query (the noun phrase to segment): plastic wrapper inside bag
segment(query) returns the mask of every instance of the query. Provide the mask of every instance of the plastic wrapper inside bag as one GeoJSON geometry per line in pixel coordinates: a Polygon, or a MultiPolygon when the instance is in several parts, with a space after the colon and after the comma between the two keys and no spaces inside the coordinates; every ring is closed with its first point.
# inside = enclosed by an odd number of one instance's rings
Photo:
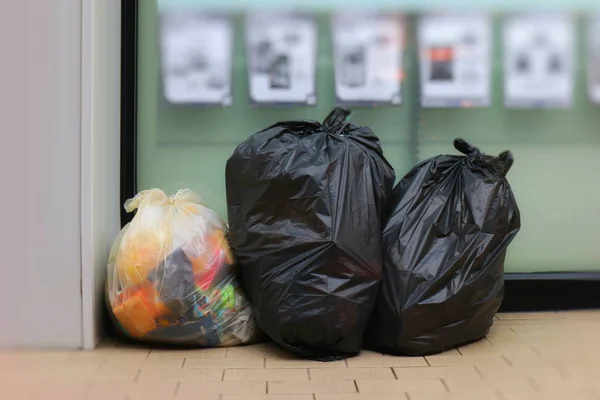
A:
{"type": "Polygon", "coordinates": [[[506,250],[520,228],[520,214],[513,194],[505,176],[513,162],[512,154],[506,151],[497,157],[487,156],[461,139],[455,139],[455,148],[466,156],[442,155],[423,161],[405,176],[396,187],[383,233],[384,268],[381,292],[366,338],[365,347],[394,354],[423,355],[437,353],[484,337],[491,327],[493,318],[503,299],[504,283],[503,273],[506,250]]]}
{"type": "Polygon", "coordinates": [[[366,327],[376,300],[381,278],[381,225],[384,207],[391,193],[395,177],[394,171],[384,157],[377,138],[370,129],[347,123],[348,111],[336,108],[323,123],[308,121],[281,122],[255,134],[239,146],[227,162],[226,177],[228,211],[232,242],[239,264],[244,286],[252,304],[259,327],[280,346],[306,358],[329,361],[355,355],[360,352],[366,327]]]}
{"type": "Polygon", "coordinates": [[[107,276],[107,298],[110,313],[122,333],[130,338],[156,343],[205,347],[228,346],[250,343],[257,338],[258,330],[252,315],[251,308],[240,286],[234,271],[235,264],[226,234],[226,228],[215,212],[203,205],[201,199],[190,190],[181,190],[169,198],[162,190],[153,189],[141,192],[125,203],[128,213],[138,209],[133,219],[120,233],[114,243],[109,258],[107,276]]]}

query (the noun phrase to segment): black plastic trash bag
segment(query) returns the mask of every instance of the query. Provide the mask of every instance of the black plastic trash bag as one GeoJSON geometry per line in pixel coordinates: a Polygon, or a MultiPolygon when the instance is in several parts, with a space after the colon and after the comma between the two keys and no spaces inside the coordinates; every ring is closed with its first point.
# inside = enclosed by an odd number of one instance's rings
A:
{"type": "Polygon", "coordinates": [[[383,234],[384,261],[383,282],[374,315],[368,329],[365,344],[368,348],[393,354],[423,355],[436,353],[482,338],[489,332],[494,316],[502,302],[504,290],[504,262],[507,247],[520,229],[520,214],[513,194],[505,176],[513,162],[512,154],[507,151],[496,157],[487,156],[461,139],[456,139],[453,146],[466,156],[442,155],[423,161],[404,177],[395,188],[383,234]]]}
{"type": "Polygon", "coordinates": [[[381,232],[384,209],[391,195],[395,178],[394,170],[384,157],[378,139],[370,129],[345,122],[350,112],[339,108],[332,111],[323,124],[311,121],[280,122],[253,135],[239,146],[227,162],[226,179],[229,222],[233,249],[237,257],[245,288],[260,327],[280,346],[306,358],[329,361],[355,355],[360,352],[365,331],[377,298],[381,276],[381,232]]]}

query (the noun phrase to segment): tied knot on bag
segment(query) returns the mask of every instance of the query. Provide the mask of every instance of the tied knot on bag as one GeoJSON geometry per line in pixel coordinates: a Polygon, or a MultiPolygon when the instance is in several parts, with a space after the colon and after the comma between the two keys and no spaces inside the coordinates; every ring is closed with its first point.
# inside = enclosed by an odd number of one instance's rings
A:
{"type": "Polygon", "coordinates": [[[457,137],[454,141],[454,148],[465,155],[473,164],[494,170],[504,178],[514,163],[514,157],[510,151],[505,151],[501,153],[496,157],[487,155],[483,153],[476,147],[465,141],[465,140],[457,137]]]}
{"type": "Polygon", "coordinates": [[[191,203],[201,205],[205,205],[202,198],[190,189],[184,189],[178,190],[173,196],[167,196],[165,192],[160,189],[154,188],[152,189],[142,191],[133,198],[126,201],[124,205],[125,210],[129,213],[146,206],[175,206],[184,203],[191,203]]]}
{"type": "Polygon", "coordinates": [[[351,114],[350,110],[340,107],[335,107],[325,119],[322,125],[325,131],[332,134],[337,135],[342,133],[348,124],[348,120],[351,114]]]}

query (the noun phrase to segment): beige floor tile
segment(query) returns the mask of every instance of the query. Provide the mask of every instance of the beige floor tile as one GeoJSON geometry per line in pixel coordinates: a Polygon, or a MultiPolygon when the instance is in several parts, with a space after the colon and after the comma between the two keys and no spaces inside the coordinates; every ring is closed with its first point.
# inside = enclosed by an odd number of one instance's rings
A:
{"type": "MultiPolygon", "coordinates": [[[[515,391],[505,388],[504,388],[498,392],[499,400],[550,400],[548,399],[544,399],[541,394],[534,391],[515,391]]],[[[562,400],[570,399],[566,398],[562,400]]]]}
{"type": "Polygon", "coordinates": [[[481,374],[483,379],[487,381],[496,381],[507,382],[512,379],[521,378],[530,379],[542,382],[548,382],[566,379],[558,368],[545,365],[540,366],[529,367],[495,367],[483,366],[477,368],[481,374]]]}
{"type": "Polygon", "coordinates": [[[496,391],[502,388],[509,388],[513,390],[531,390],[533,387],[527,378],[519,377],[513,377],[505,379],[498,377],[494,379],[481,379],[477,380],[454,377],[446,378],[442,380],[450,393],[459,392],[467,392],[470,390],[481,390],[496,391]]]}
{"type": "Polygon", "coordinates": [[[255,394],[266,394],[266,382],[204,382],[200,383],[194,382],[182,382],[177,391],[177,396],[183,396],[196,395],[200,396],[218,394],[246,394],[250,395],[255,394]]]}
{"type": "Polygon", "coordinates": [[[543,327],[544,320],[539,320],[517,319],[502,319],[497,321],[494,321],[492,327],[505,328],[526,327],[543,327]]]}
{"type": "Polygon", "coordinates": [[[314,400],[312,394],[277,394],[255,395],[249,395],[245,394],[241,395],[223,395],[221,400],[314,400]]]}
{"type": "MultiPolygon", "coordinates": [[[[128,396],[126,400],[173,400],[177,399],[178,400],[182,400],[174,394],[169,394],[151,393],[143,392],[141,393],[133,393],[128,396]]],[[[211,395],[213,396],[203,397],[202,400],[206,399],[209,400],[219,400],[220,395],[211,395]]],[[[197,395],[188,399],[190,400],[199,400],[197,395]]],[[[112,400],[111,398],[107,398],[104,400],[112,400]]]]}
{"type": "Polygon", "coordinates": [[[35,394],[31,385],[23,385],[6,383],[2,383],[2,398],[24,400],[28,400],[34,398],[35,394]]]}
{"type": "Polygon", "coordinates": [[[471,355],[478,356],[476,355],[486,354],[492,351],[492,346],[490,342],[485,339],[480,340],[457,348],[457,349],[461,355],[471,355]]]}
{"type": "Polygon", "coordinates": [[[125,369],[133,367],[143,369],[157,368],[160,369],[182,369],[184,362],[184,358],[146,359],[134,360],[136,359],[124,359],[112,358],[107,360],[101,365],[101,369],[125,369]]]}
{"type": "Polygon", "coordinates": [[[177,350],[151,350],[148,357],[150,359],[157,359],[174,358],[178,359],[189,358],[224,358],[227,353],[227,348],[210,348],[206,349],[177,350]]]}
{"type": "Polygon", "coordinates": [[[268,393],[271,394],[332,394],[357,393],[355,382],[351,381],[307,381],[303,382],[299,381],[270,381],[268,384],[268,393]]]}
{"type": "Polygon", "coordinates": [[[550,353],[544,353],[542,348],[542,354],[507,354],[503,356],[511,366],[520,367],[534,367],[549,366],[556,367],[560,365],[566,367],[574,365],[588,364],[594,362],[581,355],[567,353],[563,355],[558,355],[550,353]]]}
{"type": "Polygon", "coordinates": [[[599,398],[598,393],[577,387],[573,387],[553,388],[549,390],[538,391],[534,390],[516,390],[509,387],[500,388],[499,390],[502,400],[566,400],[564,399],[572,400],[596,400],[599,398]]]}
{"type": "Polygon", "coordinates": [[[86,381],[96,376],[98,368],[86,368],[67,366],[49,366],[45,365],[32,368],[25,368],[21,367],[5,370],[0,375],[0,382],[13,382],[17,383],[24,382],[26,383],[31,381],[44,383],[45,382],[71,382],[86,381]]]}
{"type": "Polygon", "coordinates": [[[141,369],[137,368],[133,368],[129,369],[117,369],[109,370],[111,369],[100,370],[94,373],[91,379],[93,382],[112,383],[123,383],[134,382],[141,373],[141,369]]]}
{"type": "Polygon", "coordinates": [[[23,359],[19,359],[18,356],[10,356],[12,357],[0,358],[0,371],[13,370],[17,369],[26,370],[40,370],[69,368],[74,369],[80,368],[82,369],[91,370],[99,368],[106,362],[106,358],[89,358],[85,359],[65,357],[49,358],[24,357],[23,359]]]}
{"type": "Polygon", "coordinates": [[[336,368],[326,369],[322,368],[318,369],[310,369],[310,380],[315,381],[336,381],[359,380],[394,380],[395,377],[391,368],[363,368],[358,367],[354,368],[336,368]]]}
{"type": "Polygon", "coordinates": [[[90,351],[91,350],[84,351],[84,350],[71,353],[69,357],[71,359],[93,359],[97,358],[108,359],[114,358],[121,359],[128,359],[139,360],[148,358],[150,352],[150,348],[103,348],[90,351]]]}
{"type": "Polygon", "coordinates": [[[499,354],[507,356],[515,354],[521,356],[534,356],[540,353],[535,347],[523,342],[517,343],[494,343],[490,349],[485,353],[490,354],[499,354]]]}
{"type": "Polygon", "coordinates": [[[315,395],[315,400],[407,400],[406,394],[402,392],[400,393],[378,394],[375,398],[373,394],[364,393],[344,394],[319,394],[315,395]]]}
{"type": "Polygon", "coordinates": [[[500,320],[535,320],[556,319],[560,319],[564,318],[564,315],[559,313],[553,312],[518,312],[516,313],[499,313],[495,316],[500,320]]]}
{"type": "Polygon", "coordinates": [[[521,339],[515,332],[515,331],[508,327],[497,327],[494,325],[486,337],[487,340],[493,345],[499,343],[519,343],[521,339]]]}
{"type": "Polygon", "coordinates": [[[266,358],[266,368],[335,368],[346,368],[347,366],[345,360],[326,362],[317,361],[302,359],[296,357],[290,356],[287,358],[266,358]]]}
{"type": "Polygon", "coordinates": [[[435,356],[452,356],[456,355],[457,356],[461,355],[459,351],[455,348],[453,348],[440,353],[435,354],[435,356]]]}
{"type": "MultiPolygon", "coordinates": [[[[191,393],[193,394],[177,394],[174,399],[175,400],[222,400],[223,395],[217,394],[205,394],[201,395],[195,394],[191,393]]],[[[145,400],[143,399],[131,399],[134,400],[145,400]]],[[[155,400],[159,400],[161,399],[157,399],[155,400]]],[[[165,399],[168,400],[170,399],[165,399]]]]}
{"type": "Polygon", "coordinates": [[[556,313],[568,320],[579,320],[599,322],[597,321],[600,320],[600,310],[582,310],[578,311],[574,311],[562,312],[556,313]]]}
{"type": "Polygon", "coordinates": [[[281,381],[305,381],[309,380],[308,369],[226,369],[224,377],[224,381],[281,381]]]}
{"type": "Polygon", "coordinates": [[[156,399],[161,398],[168,399],[174,397],[177,386],[177,382],[151,382],[142,384],[138,383],[120,384],[104,384],[98,383],[92,384],[86,396],[86,400],[122,400],[134,398],[148,397],[156,399]]]}
{"type": "Polygon", "coordinates": [[[384,355],[375,352],[363,351],[359,356],[347,359],[347,365],[352,368],[355,367],[411,367],[427,366],[428,365],[424,358],[425,357],[401,357],[388,355],[384,355]]]}
{"type": "Polygon", "coordinates": [[[203,358],[193,358],[185,359],[185,362],[183,366],[184,369],[207,368],[213,368],[220,369],[233,368],[237,369],[244,368],[249,368],[253,369],[258,368],[264,368],[265,362],[264,358],[254,357],[237,357],[235,358],[209,359],[203,358]]]}
{"type": "Polygon", "coordinates": [[[262,343],[257,345],[243,346],[233,347],[227,348],[227,352],[226,357],[231,358],[249,357],[254,358],[258,357],[263,358],[276,358],[280,356],[285,353],[282,349],[278,347],[273,343],[262,343]]]}
{"type": "Polygon", "coordinates": [[[76,353],[76,351],[69,351],[47,350],[0,350],[0,360],[5,359],[34,360],[42,362],[47,361],[56,361],[68,359],[72,354],[76,353]]]}
{"type": "Polygon", "coordinates": [[[560,330],[554,329],[550,329],[543,326],[522,325],[520,326],[514,326],[509,329],[513,330],[521,339],[535,338],[533,339],[549,339],[547,340],[556,339],[571,339],[560,330]]]}
{"type": "Polygon", "coordinates": [[[396,380],[357,380],[356,382],[359,393],[377,394],[384,393],[422,392],[446,393],[447,389],[446,388],[440,379],[415,379],[402,381],[396,380]]]}
{"type": "Polygon", "coordinates": [[[482,354],[477,356],[467,355],[434,355],[425,357],[430,366],[443,366],[466,365],[473,365],[477,366],[484,365],[497,365],[502,366],[507,365],[507,363],[503,356],[498,354],[482,354]]]}
{"type": "Polygon", "coordinates": [[[439,379],[455,377],[474,380],[481,379],[481,377],[474,366],[466,366],[439,367],[435,367],[395,368],[393,370],[398,380],[425,379],[439,379]]]}
{"type": "Polygon", "coordinates": [[[448,393],[439,393],[417,392],[408,392],[407,395],[409,400],[503,400],[496,392],[484,389],[472,389],[464,392],[448,393]]]}
{"type": "Polygon", "coordinates": [[[534,357],[539,355],[539,353],[533,346],[519,341],[509,342],[497,342],[493,344],[486,340],[485,341],[481,341],[465,346],[458,348],[462,355],[474,357],[482,356],[486,357],[492,355],[498,355],[502,356],[515,355],[519,357],[529,356],[534,357]]]}
{"type": "MultiPolygon", "coordinates": [[[[556,367],[564,378],[568,380],[581,381],[581,380],[588,381],[586,380],[592,381],[596,378],[600,377],[600,362],[598,362],[594,365],[590,365],[580,364],[564,366],[566,365],[559,365],[556,367]]],[[[598,382],[598,386],[600,387],[600,382],[598,382]]]]}
{"type": "Polygon", "coordinates": [[[199,369],[179,370],[165,369],[167,370],[155,369],[142,369],[137,381],[141,383],[163,381],[165,380],[179,382],[214,382],[223,380],[224,370],[220,369],[199,369]]]}
{"type": "MultiPolygon", "coordinates": [[[[33,383],[27,387],[23,387],[21,390],[13,392],[17,395],[11,399],[43,400],[56,399],[66,400],[75,399],[84,399],[89,389],[89,385],[83,382],[55,383],[50,383],[46,382],[42,385],[38,383],[33,383]]],[[[1,393],[6,393],[5,389],[3,388],[1,393]]],[[[12,398],[7,396],[7,400],[12,398]]]]}

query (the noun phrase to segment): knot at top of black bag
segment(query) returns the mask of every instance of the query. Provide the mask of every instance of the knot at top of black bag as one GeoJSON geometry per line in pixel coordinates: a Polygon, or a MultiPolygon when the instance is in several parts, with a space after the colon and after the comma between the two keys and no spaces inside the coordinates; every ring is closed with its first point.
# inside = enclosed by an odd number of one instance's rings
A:
{"type": "Polygon", "coordinates": [[[466,155],[473,164],[494,170],[504,178],[514,163],[514,157],[510,151],[505,151],[495,157],[481,153],[479,149],[462,139],[456,138],[454,141],[454,146],[456,150],[466,155]]]}
{"type": "Polygon", "coordinates": [[[325,119],[322,125],[327,133],[337,134],[341,134],[346,126],[347,120],[351,113],[348,109],[340,107],[335,107],[325,119]]]}

